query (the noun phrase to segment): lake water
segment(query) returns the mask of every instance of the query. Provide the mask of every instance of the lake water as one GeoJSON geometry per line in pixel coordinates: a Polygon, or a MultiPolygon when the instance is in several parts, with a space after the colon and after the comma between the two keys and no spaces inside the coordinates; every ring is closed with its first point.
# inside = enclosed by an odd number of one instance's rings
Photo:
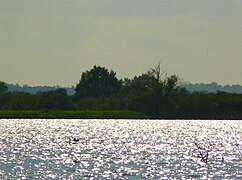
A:
{"type": "Polygon", "coordinates": [[[242,121],[219,121],[185,120],[181,121],[173,120],[16,120],[8,120],[2,119],[0,122],[0,179],[93,179],[193,179],[242,179],[242,121]],[[207,163],[203,161],[202,157],[207,159],[207,163]]]}

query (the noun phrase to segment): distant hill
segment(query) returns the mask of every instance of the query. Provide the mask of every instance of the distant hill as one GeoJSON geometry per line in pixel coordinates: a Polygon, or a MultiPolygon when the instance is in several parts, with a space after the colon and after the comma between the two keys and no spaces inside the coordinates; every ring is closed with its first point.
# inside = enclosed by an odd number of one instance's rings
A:
{"type": "Polygon", "coordinates": [[[190,83],[182,83],[178,86],[186,88],[188,91],[192,92],[196,91],[201,92],[201,91],[210,92],[222,92],[233,93],[242,94],[242,86],[238,85],[224,85],[226,86],[219,85],[216,83],[215,82],[208,84],[198,83],[194,84],[190,83]]]}
{"type": "Polygon", "coordinates": [[[75,92],[74,87],[68,87],[52,86],[34,86],[34,87],[26,85],[21,86],[17,84],[15,85],[6,83],[7,87],[8,85],[8,90],[12,92],[26,92],[31,94],[35,94],[39,92],[45,92],[55,90],[59,88],[61,88],[66,89],[66,90],[69,96],[70,95],[74,95],[75,92]]]}
{"type": "MultiPolygon", "coordinates": [[[[233,93],[242,94],[242,86],[238,85],[224,85],[226,86],[218,85],[218,84],[214,82],[209,84],[197,83],[193,84],[191,83],[187,83],[183,82],[178,86],[186,88],[188,91],[192,92],[196,91],[201,92],[201,91],[210,92],[222,92],[233,93]]],[[[70,87],[50,86],[34,86],[34,87],[26,85],[21,86],[17,84],[15,85],[6,83],[8,87],[8,90],[12,92],[26,92],[31,94],[35,94],[38,92],[45,92],[58,89],[59,88],[63,88],[67,90],[68,95],[74,95],[75,93],[75,89],[74,87],[70,87]]]]}

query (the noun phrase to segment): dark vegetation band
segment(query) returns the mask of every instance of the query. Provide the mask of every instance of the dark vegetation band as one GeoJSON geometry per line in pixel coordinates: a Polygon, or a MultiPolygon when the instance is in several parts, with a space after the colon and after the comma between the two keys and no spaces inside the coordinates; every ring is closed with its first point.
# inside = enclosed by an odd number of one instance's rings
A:
{"type": "Polygon", "coordinates": [[[92,69],[82,73],[81,78],[76,86],[74,95],[68,95],[65,89],[59,89],[46,92],[40,92],[36,94],[32,94],[21,92],[10,92],[4,82],[0,82],[0,118],[9,117],[25,117],[24,114],[28,117],[47,117],[48,112],[51,119],[51,113],[54,118],[83,118],[88,117],[95,118],[104,118],[108,117],[113,118],[148,118],[176,118],[180,119],[184,118],[205,119],[242,119],[242,94],[236,94],[221,92],[212,93],[204,92],[190,92],[186,89],[178,86],[180,79],[177,75],[173,75],[169,76],[161,70],[159,62],[158,65],[141,75],[130,79],[126,78],[121,80],[118,79],[115,72],[104,67],[94,66],[92,69]],[[17,109],[19,111],[14,113],[17,109]],[[104,116],[105,113],[109,115],[104,116]]]}

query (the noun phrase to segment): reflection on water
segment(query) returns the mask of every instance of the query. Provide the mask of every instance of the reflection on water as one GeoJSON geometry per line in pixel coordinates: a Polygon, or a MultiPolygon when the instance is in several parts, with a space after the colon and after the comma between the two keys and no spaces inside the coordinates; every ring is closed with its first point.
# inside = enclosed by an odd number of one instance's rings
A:
{"type": "Polygon", "coordinates": [[[37,179],[104,179],[108,178],[119,179],[188,179],[220,179],[224,178],[229,179],[242,179],[242,121],[190,121],[186,120],[182,121],[168,120],[105,120],[19,120],[0,120],[0,179],[18,178],[37,179]],[[204,163],[198,153],[204,153],[209,150],[208,157],[208,163],[204,163]],[[201,149],[194,144],[197,143],[201,149]]]}

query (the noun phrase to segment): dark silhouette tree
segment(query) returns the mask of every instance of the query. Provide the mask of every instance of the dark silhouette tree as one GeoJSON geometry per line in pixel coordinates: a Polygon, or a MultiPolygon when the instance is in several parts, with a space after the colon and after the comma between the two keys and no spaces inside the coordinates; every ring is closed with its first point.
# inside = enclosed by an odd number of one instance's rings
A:
{"type": "Polygon", "coordinates": [[[151,84],[151,88],[153,91],[154,112],[155,115],[160,116],[161,114],[162,105],[166,102],[173,93],[179,81],[179,77],[176,75],[172,75],[168,77],[165,73],[165,72],[161,70],[160,62],[158,62],[158,65],[153,68],[150,69],[147,74],[150,78],[151,84]]]}
{"type": "Polygon", "coordinates": [[[4,93],[4,92],[8,91],[8,88],[5,83],[0,81],[0,93],[4,93]]]}
{"type": "Polygon", "coordinates": [[[116,73],[112,70],[110,71],[107,69],[103,67],[98,66],[94,66],[90,71],[85,71],[87,72],[82,73],[81,78],[75,89],[77,98],[78,97],[91,96],[95,97],[99,97],[103,96],[107,97],[118,91],[121,87],[121,83],[116,77],[116,73]]]}
{"type": "Polygon", "coordinates": [[[147,74],[143,74],[139,76],[135,76],[133,79],[124,79],[122,83],[123,85],[122,89],[119,95],[124,102],[123,103],[124,108],[130,110],[138,112],[140,112],[151,115],[151,111],[153,110],[152,93],[151,84],[151,79],[147,74]]]}

